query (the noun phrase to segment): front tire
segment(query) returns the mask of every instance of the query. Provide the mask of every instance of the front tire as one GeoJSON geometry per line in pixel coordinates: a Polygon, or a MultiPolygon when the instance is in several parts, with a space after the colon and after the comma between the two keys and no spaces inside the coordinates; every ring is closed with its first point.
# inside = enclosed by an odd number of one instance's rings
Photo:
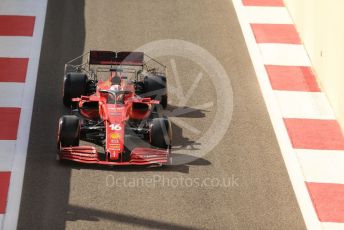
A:
{"type": "Polygon", "coordinates": [[[77,116],[71,115],[66,115],[61,117],[59,121],[58,140],[59,144],[63,147],[77,146],[79,145],[80,133],[80,124],[79,119],[77,116]]]}

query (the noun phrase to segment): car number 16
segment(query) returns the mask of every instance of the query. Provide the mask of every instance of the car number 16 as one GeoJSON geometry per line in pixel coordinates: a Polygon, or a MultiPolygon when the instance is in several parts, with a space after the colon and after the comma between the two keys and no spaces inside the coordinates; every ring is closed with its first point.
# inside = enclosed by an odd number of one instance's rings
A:
{"type": "Polygon", "coordinates": [[[118,131],[122,129],[123,128],[119,125],[121,124],[118,124],[114,125],[116,124],[112,124],[109,126],[111,130],[114,130],[118,131]]]}

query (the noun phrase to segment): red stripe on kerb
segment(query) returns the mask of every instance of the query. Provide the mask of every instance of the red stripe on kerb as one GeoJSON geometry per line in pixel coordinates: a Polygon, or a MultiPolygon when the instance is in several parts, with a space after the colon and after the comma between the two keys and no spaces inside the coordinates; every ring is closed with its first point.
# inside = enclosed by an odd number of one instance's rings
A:
{"type": "Polygon", "coordinates": [[[294,25],[288,24],[251,24],[251,27],[255,36],[257,43],[276,43],[297,44],[301,44],[301,41],[299,36],[296,30],[294,25]]]}
{"type": "Polygon", "coordinates": [[[17,138],[17,133],[19,121],[20,113],[21,109],[19,108],[0,108],[0,118],[1,116],[0,123],[0,140],[16,140],[17,138]]]}
{"type": "Polygon", "coordinates": [[[284,5],[283,0],[242,0],[244,6],[266,6],[283,7],[284,5]]]}
{"type": "Polygon", "coordinates": [[[0,172],[0,214],[4,214],[5,213],[7,200],[8,191],[10,180],[11,173],[9,172],[0,172]]]}
{"type": "Polygon", "coordinates": [[[318,183],[308,182],[306,184],[318,216],[319,220],[323,222],[344,222],[344,184],[340,184],[318,183]]]}
{"type": "Polygon", "coordinates": [[[33,34],[35,21],[35,17],[33,16],[24,16],[4,15],[0,15],[0,36],[32,36],[33,34]]]}
{"type": "Polygon", "coordinates": [[[303,119],[290,118],[284,119],[286,127],[288,131],[293,147],[299,149],[307,149],[330,150],[344,150],[344,138],[339,125],[336,120],[329,120],[307,119],[303,119]]]}
{"type": "Polygon", "coordinates": [[[29,59],[27,58],[0,58],[0,82],[25,82],[25,81],[27,70],[28,63],[29,59]]]}
{"type": "Polygon", "coordinates": [[[318,85],[314,75],[310,67],[288,66],[283,66],[265,65],[269,77],[271,85],[274,90],[283,90],[298,91],[317,92],[321,91],[318,85]]]}

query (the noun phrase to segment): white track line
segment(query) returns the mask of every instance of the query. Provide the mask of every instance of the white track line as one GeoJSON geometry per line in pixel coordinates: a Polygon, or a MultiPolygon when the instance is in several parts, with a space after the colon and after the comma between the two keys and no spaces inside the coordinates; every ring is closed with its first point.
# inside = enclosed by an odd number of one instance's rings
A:
{"type": "Polygon", "coordinates": [[[266,64],[276,65],[289,66],[311,66],[311,63],[303,45],[281,44],[267,44],[263,43],[265,44],[259,44],[259,49],[263,59],[263,63],[266,64]]]}
{"type": "Polygon", "coordinates": [[[284,118],[295,118],[318,119],[336,119],[333,111],[327,99],[326,95],[322,92],[307,92],[285,91],[274,91],[275,95],[280,106],[281,111],[284,118]]]}
{"type": "Polygon", "coordinates": [[[270,117],[281,151],[297,200],[307,228],[314,230],[322,229],[316,213],[313,207],[313,205],[304,181],[304,177],[297,158],[291,143],[285,126],[283,122],[281,113],[277,102],[271,87],[267,73],[261,58],[260,50],[256,43],[253,33],[245,15],[245,10],[241,0],[232,0],[238,16],[239,22],[241,26],[248,49],[261,89],[270,117]]]}
{"type": "MultiPolygon", "coordinates": [[[[17,142],[15,152],[9,189],[7,207],[3,225],[3,229],[9,230],[16,229],[17,225],[21,198],[27,151],[33,105],[38,69],[42,41],[47,4],[47,0],[35,0],[36,5],[32,11],[37,12],[36,15],[35,27],[33,37],[31,44],[31,52],[29,56],[29,61],[24,92],[23,94],[21,116],[20,116],[17,142]]],[[[1,51],[0,55],[3,55],[1,51]]]]}
{"type": "Polygon", "coordinates": [[[300,162],[307,182],[332,183],[344,184],[344,172],[343,168],[344,162],[344,151],[328,150],[317,150],[299,149],[295,151],[300,162]]]}
{"type": "Polygon", "coordinates": [[[247,14],[248,20],[251,23],[255,23],[274,24],[293,24],[293,22],[289,14],[288,10],[284,7],[245,7],[245,10],[247,14]]]}
{"type": "Polygon", "coordinates": [[[0,107],[21,107],[22,93],[23,93],[24,83],[0,83],[0,99],[1,97],[0,103],[0,107]]]}
{"type": "Polygon", "coordinates": [[[8,36],[0,36],[0,56],[3,57],[12,57],[25,58],[30,56],[30,52],[32,47],[33,39],[32,37],[8,36]]]}
{"type": "Polygon", "coordinates": [[[13,161],[14,157],[14,153],[16,142],[17,141],[7,140],[0,140],[0,147],[1,145],[0,154],[0,171],[11,171],[13,161]]]}

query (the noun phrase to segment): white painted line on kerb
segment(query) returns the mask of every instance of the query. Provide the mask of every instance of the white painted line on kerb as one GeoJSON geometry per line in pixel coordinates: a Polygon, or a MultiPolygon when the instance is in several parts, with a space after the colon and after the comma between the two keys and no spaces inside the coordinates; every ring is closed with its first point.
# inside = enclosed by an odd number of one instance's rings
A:
{"type": "Polygon", "coordinates": [[[14,140],[0,140],[0,147],[1,145],[0,154],[0,171],[11,171],[13,160],[14,158],[16,141],[14,140]]]}
{"type": "Polygon", "coordinates": [[[245,38],[248,49],[262,92],[270,117],[281,151],[296,197],[307,228],[309,229],[316,230],[321,229],[321,225],[318,219],[304,181],[304,177],[296,155],[292,146],[278,106],[278,104],[272,90],[267,73],[261,58],[260,50],[256,43],[253,33],[245,15],[245,10],[241,0],[232,0],[245,38]]]}
{"type": "Polygon", "coordinates": [[[336,119],[333,111],[330,105],[326,96],[323,92],[307,92],[285,91],[274,91],[282,113],[283,118],[295,118],[318,119],[336,119]]]}
{"type": "Polygon", "coordinates": [[[27,73],[22,102],[22,108],[20,118],[15,152],[8,195],[8,199],[6,213],[4,218],[3,229],[8,230],[16,229],[17,225],[20,205],[25,167],[27,152],[31,121],[33,105],[38,69],[44,26],[44,24],[47,6],[47,0],[35,0],[35,9],[32,9],[33,12],[37,12],[36,15],[35,25],[31,48],[31,52],[29,56],[29,60],[27,73]]]}
{"type": "Polygon", "coordinates": [[[344,151],[328,150],[317,150],[299,149],[295,151],[300,162],[307,182],[333,183],[344,184],[344,172],[343,168],[344,162],[344,151]]]}
{"type": "Polygon", "coordinates": [[[0,36],[0,56],[3,57],[11,57],[26,58],[30,56],[30,52],[32,47],[33,39],[32,37],[28,37],[22,36],[24,37],[18,36],[0,36]]]}
{"type": "Polygon", "coordinates": [[[274,24],[293,24],[293,22],[289,14],[288,10],[284,7],[255,7],[249,6],[251,7],[245,7],[245,10],[247,14],[248,20],[251,23],[255,23],[274,24]]]}
{"type": "Polygon", "coordinates": [[[344,224],[342,223],[337,223],[327,222],[323,222],[322,225],[324,230],[343,230],[344,228],[344,224]]]}
{"type": "Polygon", "coordinates": [[[22,93],[23,93],[24,83],[0,83],[0,107],[21,107],[22,93]]]}
{"type": "Polygon", "coordinates": [[[265,64],[275,65],[290,66],[311,66],[311,63],[303,45],[283,44],[275,44],[261,43],[263,44],[258,44],[260,52],[262,56],[264,65],[265,64]]]}

